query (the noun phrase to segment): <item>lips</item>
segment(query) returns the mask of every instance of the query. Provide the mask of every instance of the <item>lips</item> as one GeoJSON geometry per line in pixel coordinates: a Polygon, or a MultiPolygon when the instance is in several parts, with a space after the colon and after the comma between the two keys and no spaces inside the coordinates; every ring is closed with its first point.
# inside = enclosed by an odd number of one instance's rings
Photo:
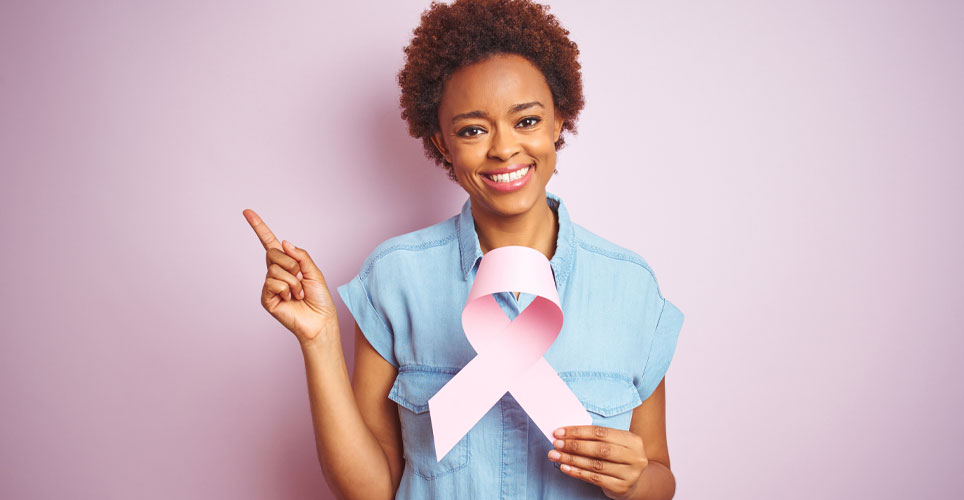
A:
{"type": "Polygon", "coordinates": [[[505,174],[513,172],[527,167],[534,168],[534,162],[529,164],[516,164],[511,166],[493,170],[482,172],[483,175],[488,176],[500,174],[505,174]]]}
{"type": "Polygon", "coordinates": [[[521,189],[528,184],[529,180],[533,177],[534,167],[530,165],[524,165],[521,169],[517,168],[503,169],[509,171],[509,173],[495,174],[496,179],[486,173],[481,176],[483,183],[492,189],[498,192],[505,193],[513,192],[521,189]]]}

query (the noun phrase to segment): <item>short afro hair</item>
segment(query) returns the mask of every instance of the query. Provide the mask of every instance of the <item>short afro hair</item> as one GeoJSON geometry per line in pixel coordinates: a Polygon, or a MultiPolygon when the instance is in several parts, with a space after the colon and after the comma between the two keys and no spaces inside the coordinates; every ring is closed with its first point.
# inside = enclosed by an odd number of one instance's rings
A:
{"type": "MultiPolygon", "coordinates": [[[[422,139],[426,157],[446,169],[451,180],[457,181],[453,165],[444,158],[431,141],[431,136],[439,130],[438,111],[445,82],[458,69],[500,53],[510,53],[523,56],[540,69],[546,80],[556,107],[563,119],[563,131],[576,132],[576,120],[585,103],[583,93],[577,44],[568,38],[569,33],[548,10],[546,6],[527,0],[455,0],[450,6],[434,0],[423,13],[419,26],[414,29],[410,43],[405,49],[405,64],[396,77],[401,90],[401,117],[408,122],[410,136],[422,139]]],[[[566,143],[561,133],[554,148],[558,150],[566,143]]]]}

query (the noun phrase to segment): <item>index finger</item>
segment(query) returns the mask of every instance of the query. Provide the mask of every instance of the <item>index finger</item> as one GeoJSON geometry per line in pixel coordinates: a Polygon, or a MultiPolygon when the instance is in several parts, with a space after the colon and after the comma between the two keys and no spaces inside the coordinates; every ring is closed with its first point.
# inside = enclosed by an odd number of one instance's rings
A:
{"type": "Polygon", "coordinates": [[[252,209],[244,209],[243,214],[259,238],[266,251],[271,248],[275,248],[284,251],[282,245],[272,232],[259,216],[252,209]]]}
{"type": "Polygon", "coordinates": [[[555,438],[576,439],[603,441],[613,443],[620,443],[619,432],[629,432],[603,426],[591,425],[581,425],[579,426],[566,426],[555,430],[553,434],[555,438]]]}

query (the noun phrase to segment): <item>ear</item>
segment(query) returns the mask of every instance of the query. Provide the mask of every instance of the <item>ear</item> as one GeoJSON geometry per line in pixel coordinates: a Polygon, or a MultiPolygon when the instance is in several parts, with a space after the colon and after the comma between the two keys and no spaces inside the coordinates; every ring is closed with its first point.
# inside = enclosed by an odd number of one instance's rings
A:
{"type": "Polygon", "coordinates": [[[445,159],[449,163],[451,163],[447,150],[445,147],[443,139],[440,131],[432,134],[430,138],[432,142],[440,153],[445,159]]]}
{"type": "Polygon", "coordinates": [[[553,125],[554,143],[558,141],[561,133],[564,122],[563,118],[557,109],[554,108],[554,120],[553,125]]]}

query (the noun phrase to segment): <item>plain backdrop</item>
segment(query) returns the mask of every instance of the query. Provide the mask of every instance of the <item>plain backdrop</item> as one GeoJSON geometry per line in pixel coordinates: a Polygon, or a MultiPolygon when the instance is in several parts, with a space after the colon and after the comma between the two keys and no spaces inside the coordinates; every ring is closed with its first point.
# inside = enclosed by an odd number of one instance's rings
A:
{"type": "MultiPolygon", "coordinates": [[[[265,271],[264,250],[241,214],[244,208],[256,209],[277,235],[309,250],[333,288],[349,280],[377,243],[456,215],[467,195],[427,159],[399,116],[396,76],[409,38],[428,2],[146,1],[32,2],[4,0],[0,6],[0,215],[2,337],[0,341],[0,497],[14,499],[331,498],[316,457],[302,357],[295,339],[258,302],[265,271]]],[[[679,499],[962,498],[962,323],[964,143],[964,4],[951,1],[870,1],[590,2],[551,1],[551,8],[580,47],[587,105],[547,188],[563,198],[575,223],[642,255],[654,269],[664,294],[687,315],[667,378],[668,436],[679,499]]],[[[352,317],[336,297],[350,362],[352,317]]]]}

